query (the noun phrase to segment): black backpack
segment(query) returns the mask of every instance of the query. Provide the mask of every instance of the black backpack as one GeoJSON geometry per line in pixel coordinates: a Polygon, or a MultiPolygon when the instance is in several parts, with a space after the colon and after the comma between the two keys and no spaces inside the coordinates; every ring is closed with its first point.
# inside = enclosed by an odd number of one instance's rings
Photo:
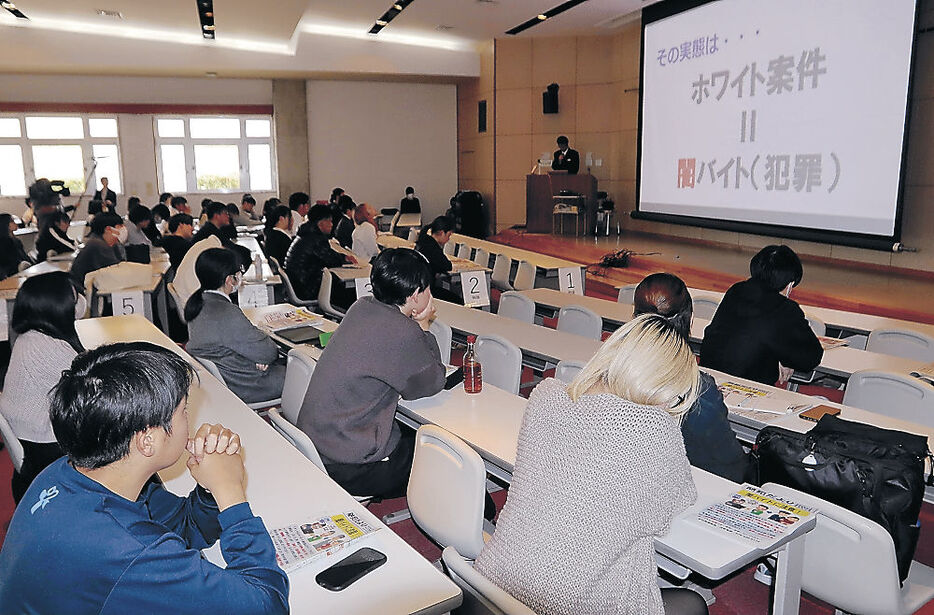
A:
{"type": "MultiPolygon", "coordinates": [[[[758,435],[752,452],[758,463],[758,485],[774,482],[808,493],[857,513],[880,524],[893,537],[900,581],[906,580],[919,536],[918,517],[925,490],[924,469],[925,459],[931,456],[926,437],[845,420],[825,414],[813,429],[804,434],[777,427],[765,427],[758,435]]],[[[927,484],[934,484],[930,475],[927,484]]]]}

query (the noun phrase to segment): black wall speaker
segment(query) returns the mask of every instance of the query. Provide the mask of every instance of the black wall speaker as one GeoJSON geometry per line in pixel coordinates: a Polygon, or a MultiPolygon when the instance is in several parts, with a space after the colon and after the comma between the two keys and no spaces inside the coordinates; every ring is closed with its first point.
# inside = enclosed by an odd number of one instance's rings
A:
{"type": "Polygon", "coordinates": [[[559,113],[559,101],[558,94],[559,86],[557,83],[548,84],[546,91],[542,93],[543,107],[543,114],[555,114],[559,113]]]}
{"type": "Polygon", "coordinates": [[[487,100],[480,100],[478,103],[478,132],[483,133],[487,131],[487,100]]]}

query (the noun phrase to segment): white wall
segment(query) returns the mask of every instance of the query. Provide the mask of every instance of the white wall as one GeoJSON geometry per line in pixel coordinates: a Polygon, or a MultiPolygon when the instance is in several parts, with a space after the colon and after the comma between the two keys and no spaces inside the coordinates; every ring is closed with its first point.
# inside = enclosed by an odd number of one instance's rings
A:
{"type": "Polygon", "coordinates": [[[307,94],[310,174],[313,199],[327,199],[333,187],[340,186],[358,202],[366,202],[376,207],[397,207],[407,185],[413,186],[422,204],[423,218],[428,220],[447,211],[450,198],[457,190],[457,113],[456,85],[439,84],[324,81],[307,81],[307,94]]]}

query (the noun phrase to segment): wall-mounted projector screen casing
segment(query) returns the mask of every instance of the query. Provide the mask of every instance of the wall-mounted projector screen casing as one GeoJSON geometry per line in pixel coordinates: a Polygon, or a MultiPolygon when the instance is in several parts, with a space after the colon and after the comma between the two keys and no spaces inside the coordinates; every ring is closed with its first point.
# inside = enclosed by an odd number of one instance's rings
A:
{"type": "Polygon", "coordinates": [[[915,0],[781,0],[670,0],[643,8],[637,195],[635,218],[889,250],[899,239],[917,8],[915,0]]]}

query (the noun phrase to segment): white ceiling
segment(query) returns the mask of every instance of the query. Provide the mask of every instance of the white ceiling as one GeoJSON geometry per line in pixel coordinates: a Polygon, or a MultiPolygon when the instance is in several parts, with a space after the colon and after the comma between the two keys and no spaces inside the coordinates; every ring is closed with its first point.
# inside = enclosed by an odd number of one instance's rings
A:
{"type": "MultiPolygon", "coordinates": [[[[393,2],[387,0],[214,0],[216,41],[203,41],[195,0],[13,0],[31,21],[20,20],[0,9],[0,72],[151,74],[202,75],[207,72],[244,77],[352,72],[392,74],[443,74],[466,76],[479,71],[475,43],[505,36],[505,31],[555,6],[563,0],[416,0],[375,37],[366,32],[393,2]],[[121,12],[123,19],[98,16],[98,9],[121,12]],[[188,46],[184,61],[175,61],[179,46],[188,46]],[[405,56],[424,59],[406,65],[405,56]],[[458,61],[446,69],[449,57],[458,61]],[[441,25],[454,27],[439,31],[441,25]]],[[[608,33],[636,16],[640,8],[657,0],[590,0],[523,33],[518,36],[547,36],[608,33]]]]}

